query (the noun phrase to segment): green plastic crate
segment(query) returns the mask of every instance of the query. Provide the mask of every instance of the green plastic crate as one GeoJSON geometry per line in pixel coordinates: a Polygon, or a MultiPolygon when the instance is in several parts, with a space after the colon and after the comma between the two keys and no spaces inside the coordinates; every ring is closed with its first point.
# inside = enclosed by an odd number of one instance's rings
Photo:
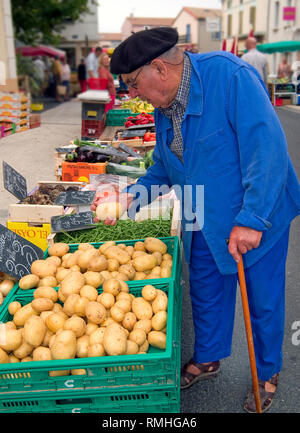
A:
{"type": "Polygon", "coordinates": [[[127,109],[112,109],[107,112],[106,122],[106,126],[122,126],[124,125],[127,118],[128,117],[132,115],[131,110],[127,109]]]}
{"type": "MultiPolygon", "coordinates": [[[[97,357],[87,358],[77,358],[69,360],[35,361],[23,363],[1,364],[0,369],[0,401],[4,401],[16,399],[39,399],[45,395],[49,398],[51,394],[57,398],[67,397],[75,390],[84,396],[88,392],[113,392],[118,393],[129,389],[134,391],[147,384],[152,390],[162,386],[166,389],[179,386],[180,368],[180,333],[181,313],[181,288],[172,281],[153,284],[168,294],[168,313],[166,350],[161,350],[150,346],[148,354],[97,357]],[[86,369],[87,375],[70,375],[54,377],[50,377],[48,371],[82,369],[86,369]]],[[[11,299],[11,301],[19,301],[22,306],[32,301],[34,290],[19,291],[11,299]]],[[[128,282],[130,293],[140,296],[144,284],[140,282],[128,282]]],[[[0,314],[0,321],[4,323],[12,319],[7,309],[0,314]]],[[[101,288],[97,290],[101,294],[101,288]]]]}
{"type": "Polygon", "coordinates": [[[0,413],[176,413],[180,412],[180,395],[179,387],[155,389],[148,387],[141,387],[133,391],[129,390],[114,392],[105,392],[100,395],[87,392],[83,395],[75,392],[67,398],[51,398],[51,396],[38,396],[35,398],[19,399],[12,399],[8,398],[4,401],[0,401],[0,413]]]}

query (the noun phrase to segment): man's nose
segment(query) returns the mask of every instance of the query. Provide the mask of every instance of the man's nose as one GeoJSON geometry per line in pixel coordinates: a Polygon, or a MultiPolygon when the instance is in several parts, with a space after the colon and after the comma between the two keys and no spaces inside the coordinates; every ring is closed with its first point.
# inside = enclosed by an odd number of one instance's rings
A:
{"type": "Polygon", "coordinates": [[[139,93],[138,94],[138,90],[131,87],[129,89],[129,94],[131,98],[133,98],[137,97],[139,93]]]}

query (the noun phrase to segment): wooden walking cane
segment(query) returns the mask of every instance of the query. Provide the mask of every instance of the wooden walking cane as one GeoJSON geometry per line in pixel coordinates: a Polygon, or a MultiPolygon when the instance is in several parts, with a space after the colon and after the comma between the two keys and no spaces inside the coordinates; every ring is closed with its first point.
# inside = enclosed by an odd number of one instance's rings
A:
{"type": "Polygon", "coordinates": [[[246,333],[248,348],[250,363],[252,379],[254,395],[255,399],[257,413],[262,413],[261,407],[259,387],[258,380],[256,364],[254,347],[252,331],[248,300],[246,285],[244,269],[242,255],[240,255],[240,260],[237,265],[238,271],[239,282],[241,293],[246,333]]]}

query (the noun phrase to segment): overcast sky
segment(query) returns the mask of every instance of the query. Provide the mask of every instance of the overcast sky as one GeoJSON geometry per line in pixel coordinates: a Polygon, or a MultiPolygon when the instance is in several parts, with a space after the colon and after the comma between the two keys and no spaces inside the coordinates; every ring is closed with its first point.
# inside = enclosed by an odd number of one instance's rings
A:
{"type": "Polygon", "coordinates": [[[100,5],[99,10],[99,32],[115,32],[120,33],[124,19],[132,13],[137,17],[176,17],[182,7],[186,6],[204,8],[221,8],[221,0],[99,0],[100,5]]]}

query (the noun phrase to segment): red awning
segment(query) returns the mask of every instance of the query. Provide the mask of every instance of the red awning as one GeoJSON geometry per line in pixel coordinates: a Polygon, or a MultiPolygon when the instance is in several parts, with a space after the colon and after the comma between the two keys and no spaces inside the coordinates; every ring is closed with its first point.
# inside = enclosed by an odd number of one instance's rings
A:
{"type": "Polygon", "coordinates": [[[54,57],[58,56],[61,58],[65,57],[66,53],[63,51],[56,48],[55,48],[42,45],[36,47],[30,46],[26,46],[20,47],[16,49],[16,52],[21,54],[23,56],[36,56],[40,55],[43,56],[54,57]]]}

